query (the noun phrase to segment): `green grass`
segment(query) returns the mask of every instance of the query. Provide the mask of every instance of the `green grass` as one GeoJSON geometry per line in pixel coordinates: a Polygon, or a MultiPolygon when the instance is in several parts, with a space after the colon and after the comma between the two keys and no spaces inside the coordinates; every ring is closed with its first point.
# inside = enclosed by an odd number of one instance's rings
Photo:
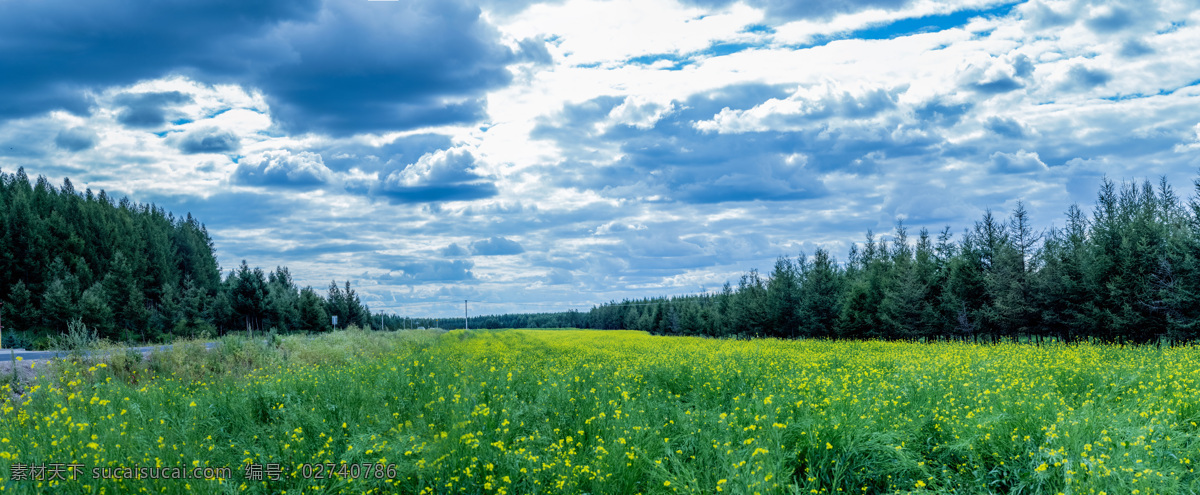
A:
{"type": "Polygon", "coordinates": [[[911,493],[1200,493],[1193,463],[1200,462],[1200,348],[1121,348],[1086,344],[1041,346],[802,341],[735,341],[649,336],[641,332],[560,331],[338,332],[316,338],[286,337],[266,343],[229,336],[207,352],[200,343],[183,343],[148,357],[115,351],[102,363],[60,363],[17,402],[5,403],[0,424],[0,487],[4,492],[39,493],[54,489],[89,492],[324,493],[911,493]],[[92,480],[92,468],[155,466],[228,467],[232,475],[224,480],[92,480]],[[56,483],[11,480],[12,463],[84,464],[84,479],[56,483]],[[247,481],[246,466],[279,464],[281,480],[247,481]],[[328,463],[345,474],[319,479],[306,463],[328,463]],[[372,468],[355,476],[351,464],[372,468]]]}

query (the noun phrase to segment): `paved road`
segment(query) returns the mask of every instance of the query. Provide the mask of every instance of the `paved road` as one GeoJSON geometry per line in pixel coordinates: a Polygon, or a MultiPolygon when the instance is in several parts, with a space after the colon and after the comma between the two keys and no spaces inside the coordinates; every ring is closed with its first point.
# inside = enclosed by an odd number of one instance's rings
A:
{"type": "MultiPolygon", "coordinates": [[[[9,349],[0,349],[0,360],[7,360],[13,357],[19,357],[25,360],[41,360],[50,359],[56,357],[67,357],[70,353],[66,351],[29,351],[21,349],[15,351],[11,355],[9,349]]],[[[148,352],[156,349],[161,350],[167,350],[171,348],[171,345],[164,345],[160,346],[150,346],[125,348],[143,352],[148,352]]],[[[205,343],[206,348],[211,349],[217,344],[213,342],[205,343]]],[[[105,352],[113,352],[111,351],[102,351],[105,352]]]]}

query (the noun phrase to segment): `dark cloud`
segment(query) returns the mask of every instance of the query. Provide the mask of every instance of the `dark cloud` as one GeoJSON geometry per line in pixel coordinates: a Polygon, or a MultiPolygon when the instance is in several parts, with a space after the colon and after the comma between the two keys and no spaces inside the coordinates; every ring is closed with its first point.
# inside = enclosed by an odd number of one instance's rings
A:
{"type": "Polygon", "coordinates": [[[452,185],[398,186],[392,186],[386,185],[380,189],[381,195],[394,203],[421,203],[455,201],[470,201],[489,198],[498,194],[498,190],[493,183],[465,183],[452,185]]]}
{"type": "MultiPolygon", "coordinates": [[[[0,117],[21,117],[60,108],[77,113],[86,113],[91,104],[88,93],[113,85],[123,85],[172,73],[208,73],[217,76],[240,73],[248,68],[246,57],[264,51],[262,46],[246,42],[265,33],[281,21],[306,19],[315,13],[316,2],[309,0],[270,0],[250,3],[231,0],[159,2],[122,1],[84,4],[62,0],[48,0],[36,2],[0,2],[0,46],[5,46],[5,56],[0,58],[0,73],[21,76],[0,78],[0,91],[7,96],[0,101],[0,117]]],[[[140,121],[134,111],[129,117],[134,122],[140,121]]]]}
{"type": "Polygon", "coordinates": [[[1066,86],[1081,89],[1089,89],[1106,84],[1114,77],[1106,71],[1099,69],[1090,69],[1080,65],[1075,65],[1068,72],[1066,86]]]}
{"type": "Polygon", "coordinates": [[[292,153],[286,150],[273,150],[249,156],[241,159],[232,176],[233,182],[250,185],[307,188],[319,187],[335,181],[334,175],[323,163],[320,155],[309,152],[292,153]]]}
{"type": "Polygon", "coordinates": [[[398,129],[476,121],[484,115],[483,92],[509,83],[511,76],[505,67],[515,60],[515,54],[499,42],[499,33],[481,18],[479,8],[453,1],[430,0],[415,2],[326,2],[317,23],[287,23],[278,32],[296,56],[281,61],[255,79],[272,106],[272,114],[288,129],[303,131],[314,130],[337,134],[398,129]]]}
{"type": "Polygon", "coordinates": [[[1047,169],[1046,164],[1041,161],[1037,153],[1027,152],[1023,150],[1014,153],[1010,153],[996,152],[991,155],[990,165],[993,172],[1003,174],[1013,174],[1043,171],[1047,169]]]}
{"type": "Polygon", "coordinates": [[[572,283],[575,279],[571,272],[567,270],[559,268],[554,268],[546,279],[547,283],[551,285],[563,285],[572,283]]]}
{"type": "Polygon", "coordinates": [[[553,59],[547,47],[544,38],[540,37],[528,38],[521,40],[518,44],[518,54],[520,59],[540,65],[552,65],[553,59]]]}
{"type": "Polygon", "coordinates": [[[376,279],[381,282],[389,282],[403,284],[411,284],[433,282],[457,282],[475,280],[474,274],[470,271],[474,265],[470,260],[439,261],[435,260],[400,263],[393,267],[393,272],[376,279]]]}
{"type": "MultiPolygon", "coordinates": [[[[1130,174],[1146,163],[1152,163],[1174,153],[1177,146],[1195,136],[1195,119],[1159,113],[1160,122],[1133,127],[1119,125],[1089,129],[1085,136],[1078,134],[1078,129],[1066,129],[1056,132],[1041,131],[1045,136],[1071,135],[1071,139],[1061,139],[1043,138],[1025,149],[1035,149],[1043,162],[1050,166],[1065,165],[1074,160],[1108,159],[1113,163],[1131,164],[1130,174]]],[[[1120,122],[1129,116],[1114,113],[1109,117],[1114,122],[1120,122]]]]}
{"type": "Polygon", "coordinates": [[[977,92],[990,95],[1006,93],[1022,88],[1023,84],[1013,78],[1002,76],[991,80],[979,82],[973,82],[968,84],[968,88],[977,92]]]}
{"type": "Polygon", "coordinates": [[[187,132],[179,141],[178,146],[181,152],[188,154],[209,153],[223,153],[237,150],[240,146],[238,137],[233,132],[214,127],[204,127],[187,132]]]}
{"type": "Polygon", "coordinates": [[[1134,24],[1137,16],[1135,12],[1121,7],[1110,7],[1105,10],[1098,13],[1086,20],[1086,25],[1094,31],[1106,34],[1121,30],[1134,24]]]}
{"type": "Polygon", "coordinates": [[[551,139],[557,141],[562,145],[571,146],[591,137],[595,134],[595,130],[588,125],[603,119],[616,107],[625,101],[625,97],[605,95],[596,97],[577,104],[566,104],[554,120],[542,119],[529,134],[534,139],[551,139]]]}
{"type": "Polygon", "coordinates": [[[789,97],[795,89],[795,85],[771,85],[756,83],[743,83],[720,88],[693,95],[683,102],[683,117],[695,120],[706,119],[726,108],[737,110],[752,108],[770,99],[783,99],[789,97]]]}
{"type": "MultiPolygon", "coordinates": [[[[594,124],[605,120],[612,110],[626,102],[626,97],[604,95],[576,104],[567,104],[554,118],[541,118],[531,133],[531,138],[552,140],[570,156],[571,160],[587,162],[594,158],[601,159],[607,156],[595,152],[592,141],[598,139],[619,141],[620,134],[645,135],[645,131],[627,127],[605,132],[598,130],[594,124]]],[[[717,113],[727,108],[731,110],[746,110],[771,99],[783,99],[789,96],[795,86],[773,85],[752,83],[734,85],[694,95],[675,106],[680,110],[668,120],[673,128],[691,129],[691,122],[710,119],[717,113]]],[[[664,133],[664,129],[651,129],[651,133],[664,133]]]]}
{"type": "Polygon", "coordinates": [[[674,186],[676,199],[692,203],[718,203],[730,201],[777,201],[807,199],[823,196],[827,193],[823,183],[812,172],[805,169],[803,162],[789,164],[786,158],[777,156],[759,156],[712,174],[708,177],[681,178],[674,186]]]}
{"type": "Polygon", "coordinates": [[[307,206],[289,197],[246,191],[222,191],[206,196],[152,193],[128,194],[124,192],[109,190],[110,197],[128,195],[134,200],[154,203],[179,216],[190,214],[201,221],[214,228],[214,232],[226,229],[249,228],[259,228],[287,217],[298,211],[303,211],[307,206]]]}
{"type": "Polygon", "coordinates": [[[399,137],[390,142],[375,146],[354,142],[336,142],[325,148],[311,150],[321,155],[326,166],[334,171],[343,172],[356,168],[365,172],[377,172],[385,174],[415,162],[423,156],[440,150],[451,148],[453,144],[450,137],[442,134],[417,134],[399,137]]]}
{"type": "MultiPolygon", "coordinates": [[[[599,191],[606,195],[650,201],[673,201],[687,203],[714,203],[744,201],[790,201],[821,197],[829,193],[819,177],[826,171],[841,170],[853,173],[873,173],[878,159],[928,154],[942,139],[912,126],[898,109],[896,98],[901,90],[872,90],[856,95],[835,91],[803,102],[801,113],[764,115],[737,112],[755,107],[767,100],[796,98],[780,88],[760,86],[728,87],[671,103],[674,109],[648,128],[606,124],[609,112],[623,102],[602,98],[565,108],[559,116],[542,121],[537,127],[539,138],[554,139],[567,156],[564,162],[544,172],[560,186],[599,191]],[[721,132],[724,124],[716,115],[751,119],[750,131],[721,132]],[[616,161],[606,161],[592,150],[617,147],[622,157],[616,161]]],[[[947,105],[926,108],[931,118],[958,119],[969,107],[947,105]],[[938,117],[940,111],[953,116],[938,117]]]]}
{"type": "MultiPolygon", "coordinates": [[[[273,246],[263,250],[263,254],[279,254],[296,259],[316,257],[329,254],[344,254],[365,255],[382,248],[378,245],[360,242],[335,241],[331,242],[314,242],[309,236],[298,239],[304,242],[299,246],[281,249],[275,249],[273,246]]],[[[245,254],[254,254],[250,252],[245,254]]]]}
{"type": "Polygon", "coordinates": [[[997,117],[993,116],[986,121],[985,126],[987,129],[1001,136],[1011,138],[1020,138],[1025,136],[1025,131],[1023,126],[1018,122],[1012,119],[997,117]]]}
{"type": "Polygon", "coordinates": [[[854,119],[865,119],[874,117],[885,111],[896,108],[897,93],[877,88],[860,95],[855,95],[848,93],[830,93],[816,99],[804,99],[803,111],[797,113],[777,114],[763,121],[769,128],[785,128],[815,123],[833,118],[854,119]]]}
{"type": "Polygon", "coordinates": [[[1045,29],[1052,28],[1074,23],[1076,19],[1071,15],[1060,13],[1039,0],[1035,0],[1025,4],[1023,10],[1027,19],[1029,19],[1034,27],[1040,29],[1045,29]]]}
{"type": "Polygon", "coordinates": [[[497,236],[487,239],[479,240],[471,243],[471,254],[483,256],[510,255],[521,254],[526,250],[517,242],[506,238],[497,236]]]}
{"type": "Polygon", "coordinates": [[[68,129],[64,129],[57,134],[54,141],[58,147],[72,152],[85,150],[94,147],[99,138],[95,132],[85,127],[73,127],[68,129]]]}
{"type": "MultiPolygon", "coordinates": [[[[516,54],[499,42],[499,33],[481,17],[479,8],[456,1],[424,0],[409,2],[319,2],[314,0],[249,2],[184,0],[173,2],[138,2],[127,0],[97,4],[79,4],[58,0],[0,3],[0,46],[8,47],[0,63],[0,73],[22,75],[0,79],[0,117],[20,117],[59,108],[86,114],[90,105],[88,92],[177,73],[204,82],[233,82],[261,89],[272,108],[272,116],[286,129],[343,134],[475,121],[484,114],[483,92],[507,84],[511,77],[505,66],[517,60],[516,54]]],[[[120,121],[134,127],[154,127],[165,122],[164,106],[181,102],[178,96],[159,93],[121,97],[120,121]]],[[[532,42],[525,44],[534,60],[541,56],[532,42]]]]}
{"type": "Polygon", "coordinates": [[[486,198],[494,196],[499,193],[494,184],[478,173],[474,156],[468,151],[456,148],[448,150],[440,150],[423,156],[413,164],[389,174],[371,189],[371,193],[384,197],[394,203],[414,203],[452,201],[466,201],[486,198]]]}
{"type": "Polygon", "coordinates": [[[984,95],[991,96],[1011,92],[1025,87],[1025,83],[1035,70],[1033,63],[1027,56],[1022,54],[1017,56],[1008,63],[995,59],[981,66],[972,64],[959,75],[962,87],[984,95]]]}
{"type": "Polygon", "coordinates": [[[440,255],[448,257],[460,257],[467,256],[471,253],[467,249],[460,246],[456,243],[453,243],[440,250],[440,255]]]}
{"type": "Polygon", "coordinates": [[[114,103],[122,108],[118,111],[117,120],[126,126],[144,128],[152,128],[161,126],[167,122],[167,111],[170,106],[191,103],[192,97],[182,93],[173,91],[169,92],[128,93],[117,96],[114,103]]]}
{"type": "Polygon", "coordinates": [[[1136,58],[1155,53],[1155,50],[1144,42],[1138,39],[1131,39],[1122,44],[1119,54],[1124,57],[1129,58],[1136,58]]]}
{"type": "Polygon", "coordinates": [[[944,97],[939,97],[923,103],[914,108],[914,114],[921,122],[942,127],[950,127],[957,124],[973,107],[973,103],[969,102],[955,103],[946,102],[944,97]]]}
{"type": "Polygon", "coordinates": [[[1028,78],[1033,74],[1035,67],[1031,60],[1028,56],[1022,54],[1015,57],[1013,65],[1014,75],[1018,78],[1028,78]]]}
{"type": "MultiPolygon", "coordinates": [[[[603,120],[617,107],[626,102],[626,97],[605,95],[576,104],[566,104],[554,118],[540,120],[530,134],[535,139],[552,139],[562,147],[583,151],[586,147],[586,141],[600,136],[601,132],[596,130],[594,124],[603,120]]],[[[711,119],[714,115],[726,108],[733,110],[746,110],[771,99],[785,99],[793,92],[795,86],[748,83],[728,86],[694,95],[676,105],[679,110],[676,120],[682,122],[711,119]]]]}

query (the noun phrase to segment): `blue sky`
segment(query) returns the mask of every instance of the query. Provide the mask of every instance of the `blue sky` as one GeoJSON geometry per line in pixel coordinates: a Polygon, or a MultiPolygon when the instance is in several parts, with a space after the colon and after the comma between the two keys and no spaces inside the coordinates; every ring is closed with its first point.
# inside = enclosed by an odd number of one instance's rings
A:
{"type": "Polygon", "coordinates": [[[840,257],[870,229],[886,233],[901,218],[912,228],[963,230],[989,209],[1006,214],[1022,199],[1040,228],[1060,223],[1070,203],[1092,206],[1099,181],[1165,177],[1187,196],[1200,167],[1200,6],[1194,1],[1108,2],[1073,0],[875,0],[797,2],[781,0],[456,1],[125,1],[0,1],[0,169],[38,174],[195,215],[207,224],[226,271],[244,259],[264,269],[286,264],[301,283],[323,288],[333,279],[350,279],[372,309],[412,315],[456,314],[464,298],[480,301],[473,313],[579,310],[607,300],[709,291],[753,268],[768,271],[775,257],[827,248],[840,257]]]}

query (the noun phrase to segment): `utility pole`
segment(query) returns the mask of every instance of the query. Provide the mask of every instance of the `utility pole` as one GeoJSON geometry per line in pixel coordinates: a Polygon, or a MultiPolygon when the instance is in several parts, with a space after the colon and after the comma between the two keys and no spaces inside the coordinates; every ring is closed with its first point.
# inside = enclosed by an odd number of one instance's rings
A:
{"type": "Polygon", "coordinates": [[[464,326],[465,330],[469,330],[469,320],[467,306],[468,301],[464,299],[464,326]]]}

